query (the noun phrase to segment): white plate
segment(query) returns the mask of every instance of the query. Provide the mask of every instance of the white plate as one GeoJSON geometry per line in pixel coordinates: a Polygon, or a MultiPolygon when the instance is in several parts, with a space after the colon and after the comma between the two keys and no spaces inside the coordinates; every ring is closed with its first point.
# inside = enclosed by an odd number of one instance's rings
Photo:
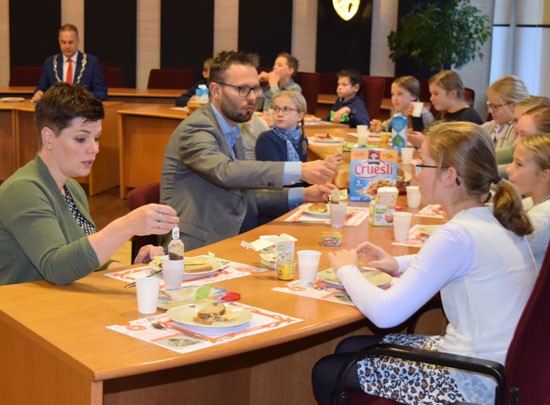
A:
{"type": "MultiPolygon", "coordinates": [[[[299,207],[299,208],[302,212],[303,211],[309,215],[319,218],[330,218],[330,204],[327,204],[327,212],[322,213],[313,211],[310,211],[310,206],[313,204],[304,204],[299,207]]],[[[348,206],[346,209],[347,214],[349,214],[353,211],[353,207],[348,206]]]]}
{"type": "MultiPolygon", "coordinates": [[[[360,269],[364,277],[373,284],[379,287],[384,287],[392,282],[392,277],[388,274],[377,270],[372,268],[364,267],[360,269]]],[[[342,283],[334,271],[330,268],[318,273],[318,278],[325,283],[337,287],[343,287],[342,283]]]]}
{"type": "Polygon", "coordinates": [[[12,103],[23,102],[25,99],[22,97],[2,97],[4,98],[0,98],[1,101],[6,102],[12,103]]]}
{"type": "Polygon", "coordinates": [[[314,136],[310,139],[313,141],[317,143],[335,144],[336,143],[344,143],[344,138],[331,136],[331,138],[327,139],[323,138],[319,138],[316,136],[314,136]]]}
{"type": "Polygon", "coordinates": [[[175,307],[168,309],[166,314],[170,319],[183,324],[196,327],[211,328],[225,328],[237,326],[249,322],[252,317],[252,313],[245,309],[225,304],[226,311],[222,317],[227,318],[227,321],[214,321],[211,325],[207,325],[194,321],[193,319],[201,308],[210,304],[206,303],[204,304],[188,304],[175,307]]]}

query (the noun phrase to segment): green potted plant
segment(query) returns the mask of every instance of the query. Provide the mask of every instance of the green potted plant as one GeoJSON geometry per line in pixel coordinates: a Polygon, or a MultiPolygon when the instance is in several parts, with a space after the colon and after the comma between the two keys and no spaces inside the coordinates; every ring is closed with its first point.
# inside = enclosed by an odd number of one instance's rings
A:
{"type": "Polygon", "coordinates": [[[442,4],[424,1],[415,4],[409,14],[401,18],[396,31],[392,31],[388,37],[388,44],[390,51],[390,58],[394,61],[401,57],[407,57],[417,62],[419,66],[432,70],[441,70],[445,68],[459,68],[477,57],[483,59],[481,48],[491,34],[491,29],[488,16],[482,15],[480,10],[470,4],[470,0],[450,0],[442,4]]]}

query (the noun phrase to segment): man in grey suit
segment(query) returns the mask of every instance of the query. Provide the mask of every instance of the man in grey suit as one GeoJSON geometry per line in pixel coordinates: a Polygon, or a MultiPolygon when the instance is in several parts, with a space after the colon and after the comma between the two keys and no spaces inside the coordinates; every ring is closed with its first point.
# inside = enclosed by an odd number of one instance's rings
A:
{"type": "Polygon", "coordinates": [[[204,246],[252,229],[257,226],[258,213],[281,214],[305,201],[327,201],[331,190],[335,187],[326,183],[338,173],[335,163],[320,160],[309,162],[262,162],[245,160],[244,152],[238,124],[249,120],[255,109],[256,101],[262,92],[256,68],[258,60],[255,55],[231,51],[218,53],[211,66],[209,90],[211,95],[210,103],[197,110],[177,127],[168,143],[164,156],[161,180],[161,202],[175,208],[180,218],[181,236],[188,250],[204,246]],[[282,188],[303,181],[315,185],[305,188],[282,188]]]}

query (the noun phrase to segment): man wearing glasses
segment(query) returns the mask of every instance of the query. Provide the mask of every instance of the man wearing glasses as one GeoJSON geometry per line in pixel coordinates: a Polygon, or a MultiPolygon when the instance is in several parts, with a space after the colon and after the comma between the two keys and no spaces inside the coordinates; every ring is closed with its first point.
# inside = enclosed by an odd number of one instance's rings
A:
{"type": "Polygon", "coordinates": [[[181,235],[187,249],[193,249],[210,244],[252,229],[257,225],[258,214],[281,214],[305,201],[326,201],[333,186],[327,184],[337,173],[336,165],[327,161],[297,162],[261,162],[244,160],[244,152],[238,124],[248,121],[254,112],[257,99],[262,93],[256,68],[258,61],[256,55],[230,51],[217,54],[212,64],[209,79],[210,103],[196,111],[176,128],[165,150],[161,180],[161,201],[175,208],[180,218],[181,235]],[[302,181],[315,185],[304,188],[282,189],[287,185],[291,185],[302,181]]]}

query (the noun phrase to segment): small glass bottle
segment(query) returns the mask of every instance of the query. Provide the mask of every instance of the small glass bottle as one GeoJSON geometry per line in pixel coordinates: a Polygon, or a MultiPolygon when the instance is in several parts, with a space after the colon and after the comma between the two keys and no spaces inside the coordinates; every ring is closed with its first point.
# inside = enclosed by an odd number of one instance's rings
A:
{"type": "Polygon", "coordinates": [[[169,242],[168,249],[169,260],[184,260],[184,244],[180,237],[180,230],[178,226],[175,226],[172,230],[172,240],[169,242]]]}

